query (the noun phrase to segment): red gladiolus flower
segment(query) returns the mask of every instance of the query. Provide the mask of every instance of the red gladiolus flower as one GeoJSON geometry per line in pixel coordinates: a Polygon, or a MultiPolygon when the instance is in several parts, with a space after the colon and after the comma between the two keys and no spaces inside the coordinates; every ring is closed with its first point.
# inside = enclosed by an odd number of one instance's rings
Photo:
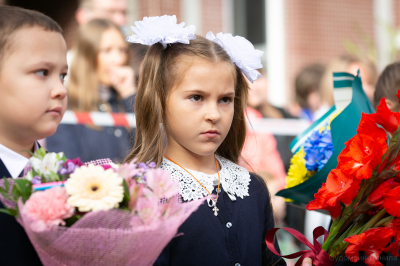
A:
{"type": "Polygon", "coordinates": [[[341,213],[342,210],[340,205],[341,204],[336,201],[333,206],[331,206],[327,203],[330,198],[333,197],[333,193],[329,192],[326,188],[326,184],[324,183],[323,182],[322,186],[314,196],[315,200],[311,201],[307,206],[307,209],[311,211],[312,210],[316,210],[321,209],[329,211],[330,214],[332,218],[333,219],[337,218],[341,213]]]}
{"type": "Polygon", "coordinates": [[[346,174],[339,169],[335,169],[330,172],[327,178],[327,182],[323,184],[321,188],[314,196],[315,200],[311,201],[307,206],[308,210],[324,209],[330,212],[332,218],[336,218],[340,215],[341,211],[340,201],[346,205],[350,204],[351,202],[356,196],[360,186],[360,180],[355,179],[351,176],[346,174]]]}
{"type": "Polygon", "coordinates": [[[369,135],[372,133],[377,132],[379,128],[376,124],[375,119],[376,114],[375,113],[371,114],[362,113],[362,116],[357,129],[358,134],[364,134],[369,135]]]}
{"type": "Polygon", "coordinates": [[[358,256],[359,251],[364,251],[368,257],[365,261],[366,264],[370,266],[382,265],[378,260],[380,255],[385,249],[385,248],[394,235],[395,233],[393,229],[385,227],[381,227],[383,228],[370,229],[360,235],[356,235],[349,237],[343,240],[351,244],[347,248],[345,253],[348,258],[354,263],[360,261],[358,256]]]}
{"type": "Polygon", "coordinates": [[[345,173],[354,176],[358,179],[368,179],[371,177],[373,169],[381,163],[381,159],[382,155],[386,152],[387,148],[386,139],[386,135],[384,131],[380,129],[384,135],[383,135],[377,131],[375,132],[374,137],[364,134],[358,134],[351,139],[347,144],[347,146],[341,153],[338,158],[338,164],[337,168],[342,170],[345,173]]]}
{"type": "Polygon", "coordinates": [[[383,206],[386,211],[391,215],[396,217],[400,217],[400,186],[398,186],[388,191],[384,196],[383,206]]]}
{"type": "Polygon", "coordinates": [[[369,203],[377,207],[382,205],[384,201],[383,198],[385,194],[386,193],[390,190],[400,185],[399,183],[395,182],[393,178],[392,178],[383,183],[370,194],[367,200],[368,202],[369,203]]]}
{"type": "Polygon", "coordinates": [[[389,132],[393,134],[397,129],[400,123],[400,113],[392,112],[388,108],[386,103],[385,98],[382,98],[379,105],[378,105],[375,119],[376,123],[377,123],[383,127],[389,132]]]}
{"type": "Polygon", "coordinates": [[[398,251],[400,246],[400,219],[394,219],[391,223],[387,225],[387,227],[393,229],[395,233],[395,242],[391,243],[388,247],[385,248],[384,252],[391,252],[394,256],[398,257],[399,255],[398,251]]]}
{"type": "Polygon", "coordinates": [[[400,104],[400,91],[399,89],[396,95],[399,101],[400,104]]]}
{"type": "Polygon", "coordinates": [[[354,179],[353,177],[346,174],[339,169],[335,169],[330,172],[327,178],[326,187],[328,191],[334,193],[335,197],[329,200],[328,204],[332,206],[334,202],[335,198],[346,205],[349,205],[356,196],[360,186],[361,181],[354,179]]]}

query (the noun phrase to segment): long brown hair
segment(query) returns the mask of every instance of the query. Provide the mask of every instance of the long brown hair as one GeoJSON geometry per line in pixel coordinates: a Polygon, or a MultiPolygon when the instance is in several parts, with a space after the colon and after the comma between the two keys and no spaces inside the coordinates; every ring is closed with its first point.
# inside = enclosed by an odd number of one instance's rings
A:
{"type": "Polygon", "coordinates": [[[97,67],[97,59],[99,52],[100,43],[102,34],[107,30],[111,28],[118,30],[121,34],[122,38],[124,38],[122,33],[117,25],[110,21],[103,19],[93,19],[86,24],[80,27],[78,33],[74,48],[74,58],[71,66],[70,79],[67,87],[69,100],[69,108],[76,111],[85,111],[83,112],[96,111],[98,108],[98,104],[100,100],[98,90],[99,82],[96,71],[97,67]]]}
{"type": "MultiPolygon", "coordinates": [[[[140,162],[154,161],[158,166],[162,163],[164,144],[164,134],[162,124],[166,121],[165,117],[166,99],[171,88],[179,83],[184,74],[185,68],[184,60],[180,60],[184,56],[196,56],[214,62],[225,62],[231,66],[235,75],[235,88],[234,115],[231,127],[225,139],[218,148],[216,152],[220,156],[237,163],[245,140],[246,132],[246,125],[244,109],[247,103],[248,87],[245,78],[238,67],[233,63],[228,55],[222,47],[215,43],[200,36],[196,36],[195,40],[190,41],[190,44],[185,44],[177,43],[170,45],[164,50],[160,43],[152,45],[146,54],[143,62],[139,77],[139,84],[135,102],[136,129],[136,135],[135,144],[131,152],[124,161],[129,162],[136,158],[140,162]]],[[[169,126],[164,124],[164,128],[169,126]]]]}

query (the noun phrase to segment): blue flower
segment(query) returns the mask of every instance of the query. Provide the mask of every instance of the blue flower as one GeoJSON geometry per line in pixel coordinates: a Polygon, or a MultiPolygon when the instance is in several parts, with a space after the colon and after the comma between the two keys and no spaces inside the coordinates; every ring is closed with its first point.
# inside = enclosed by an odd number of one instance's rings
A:
{"type": "Polygon", "coordinates": [[[322,169],[332,155],[334,150],[333,144],[332,142],[331,131],[325,128],[321,131],[319,130],[315,130],[304,143],[304,148],[306,164],[307,171],[318,171],[322,169]]]}

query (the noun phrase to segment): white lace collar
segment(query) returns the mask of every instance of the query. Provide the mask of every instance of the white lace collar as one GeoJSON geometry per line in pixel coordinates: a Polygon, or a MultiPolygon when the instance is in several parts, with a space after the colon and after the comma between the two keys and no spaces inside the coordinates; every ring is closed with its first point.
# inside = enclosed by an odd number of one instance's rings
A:
{"type": "MultiPolygon", "coordinates": [[[[246,169],[220,156],[216,156],[221,166],[220,175],[222,188],[226,191],[233,202],[238,197],[243,198],[245,196],[249,196],[248,191],[250,180],[250,174],[246,169]]],[[[189,201],[199,199],[208,196],[208,193],[195,179],[179,166],[169,160],[164,158],[160,167],[170,172],[172,180],[179,183],[180,187],[180,194],[185,201],[189,201]]],[[[218,174],[211,175],[187,169],[191,173],[212,193],[212,191],[218,185],[218,174]]]]}

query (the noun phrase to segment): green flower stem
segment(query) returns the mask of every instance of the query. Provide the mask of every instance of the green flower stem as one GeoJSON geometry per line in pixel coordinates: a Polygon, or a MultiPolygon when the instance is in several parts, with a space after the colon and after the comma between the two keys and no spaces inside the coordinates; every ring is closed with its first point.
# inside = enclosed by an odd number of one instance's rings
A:
{"type": "Polygon", "coordinates": [[[387,213],[385,209],[383,209],[377,213],[373,218],[364,225],[360,233],[364,233],[367,230],[371,228],[380,221],[383,217],[387,213]]]}
{"type": "Polygon", "coordinates": [[[376,227],[380,227],[385,226],[391,222],[392,222],[395,217],[393,216],[389,216],[381,220],[373,226],[376,227]]]}
{"type": "MultiPolygon", "coordinates": [[[[345,239],[347,235],[351,234],[356,228],[357,224],[354,224],[348,228],[334,243],[329,249],[327,253],[331,255],[331,256],[334,255],[333,257],[335,257],[335,254],[337,246],[345,239]]],[[[359,224],[358,226],[360,226],[359,224]]]]}

